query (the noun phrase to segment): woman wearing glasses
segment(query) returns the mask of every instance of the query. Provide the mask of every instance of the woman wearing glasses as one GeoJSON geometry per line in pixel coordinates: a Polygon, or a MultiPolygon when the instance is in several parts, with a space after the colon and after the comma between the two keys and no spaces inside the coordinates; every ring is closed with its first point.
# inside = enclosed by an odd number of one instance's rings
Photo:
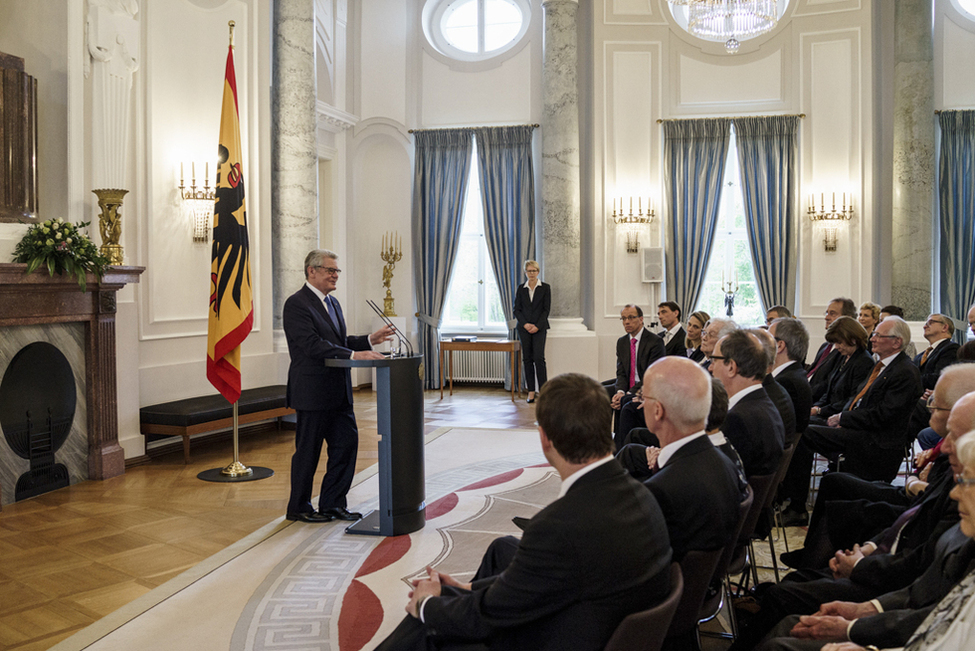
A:
{"type": "Polygon", "coordinates": [[[524,265],[527,282],[518,287],[514,302],[513,315],[517,322],[517,327],[523,355],[524,370],[528,394],[527,403],[535,403],[536,377],[539,391],[548,379],[544,352],[551,301],[551,289],[549,285],[539,280],[540,267],[535,260],[527,260],[524,265]]]}

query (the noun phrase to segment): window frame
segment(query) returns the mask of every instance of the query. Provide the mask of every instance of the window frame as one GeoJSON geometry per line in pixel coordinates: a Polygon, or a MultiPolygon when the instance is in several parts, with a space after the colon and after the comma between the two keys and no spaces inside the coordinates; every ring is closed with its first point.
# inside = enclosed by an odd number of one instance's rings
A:
{"type": "Polygon", "coordinates": [[[483,21],[485,0],[428,0],[423,9],[423,31],[427,41],[436,52],[449,60],[466,63],[474,63],[494,60],[520,49],[526,40],[533,19],[531,3],[527,0],[502,0],[517,7],[522,13],[522,23],[516,36],[504,46],[488,52],[480,51],[484,42],[484,28],[483,21]],[[478,4],[478,30],[479,52],[467,52],[452,45],[443,32],[443,22],[446,14],[453,4],[462,1],[472,1],[478,4]]]}

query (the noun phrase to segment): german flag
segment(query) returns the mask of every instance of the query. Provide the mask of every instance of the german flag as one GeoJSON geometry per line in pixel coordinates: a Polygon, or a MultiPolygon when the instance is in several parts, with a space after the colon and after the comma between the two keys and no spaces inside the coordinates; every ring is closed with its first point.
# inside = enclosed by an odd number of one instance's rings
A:
{"type": "Polygon", "coordinates": [[[218,165],[216,179],[209,308],[207,378],[231,404],[239,399],[241,390],[240,345],[251,331],[253,322],[253,306],[242,158],[233,51],[232,44],[227,56],[218,152],[218,165]]]}

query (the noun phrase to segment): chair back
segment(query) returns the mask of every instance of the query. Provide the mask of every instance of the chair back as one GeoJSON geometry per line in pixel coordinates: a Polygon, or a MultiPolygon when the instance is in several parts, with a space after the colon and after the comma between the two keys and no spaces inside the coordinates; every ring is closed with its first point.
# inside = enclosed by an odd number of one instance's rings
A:
{"type": "Polygon", "coordinates": [[[771,508],[779,486],[784,479],[786,475],[796,448],[796,444],[792,443],[784,449],[779,468],[775,476],[774,482],[766,497],[765,504],[765,508],[771,508]]]}
{"type": "Polygon", "coordinates": [[[669,638],[681,637],[690,634],[695,636],[699,619],[698,615],[708,591],[715,568],[724,550],[720,548],[715,550],[705,551],[689,551],[680,562],[681,569],[684,579],[684,592],[665,637],[669,638]]]}
{"type": "Polygon", "coordinates": [[[721,586],[727,573],[740,536],[740,531],[751,508],[754,501],[754,490],[748,485],[746,498],[740,502],[738,518],[734,533],[724,548],[717,564],[711,580],[711,585],[719,588],[706,597],[698,616],[699,621],[705,621],[713,618],[721,608],[723,592],[721,586]]]}
{"type": "Polygon", "coordinates": [[[664,601],[650,609],[629,615],[619,624],[604,651],[659,651],[674,614],[682,597],[684,585],[680,565],[675,562],[671,564],[670,583],[670,592],[664,601]]]}
{"type": "Polygon", "coordinates": [[[743,570],[747,556],[747,548],[777,474],[777,473],[762,475],[754,475],[748,480],[753,494],[753,501],[747,512],[741,528],[739,532],[737,541],[728,570],[728,574],[738,574],[743,570]]]}

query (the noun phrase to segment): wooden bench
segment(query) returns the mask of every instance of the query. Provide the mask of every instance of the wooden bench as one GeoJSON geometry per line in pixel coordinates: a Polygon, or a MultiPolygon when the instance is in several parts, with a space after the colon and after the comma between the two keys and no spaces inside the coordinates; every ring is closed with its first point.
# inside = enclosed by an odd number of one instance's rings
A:
{"type": "MultiPolygon", "coordinates": [[[[190,453],[190,437],[196,434],[215,431],[233,426],[232,405],[220,394],[184,399],[140,408],[140,430],[143,435],[168,436],[183,436],[184,463],[189,463],[190,453]]],[[[238,402],[238,424],[242,425],[294,414],[294,410],[286,406],[286,385],[277,385],[244,390],[238,402]]]]}

